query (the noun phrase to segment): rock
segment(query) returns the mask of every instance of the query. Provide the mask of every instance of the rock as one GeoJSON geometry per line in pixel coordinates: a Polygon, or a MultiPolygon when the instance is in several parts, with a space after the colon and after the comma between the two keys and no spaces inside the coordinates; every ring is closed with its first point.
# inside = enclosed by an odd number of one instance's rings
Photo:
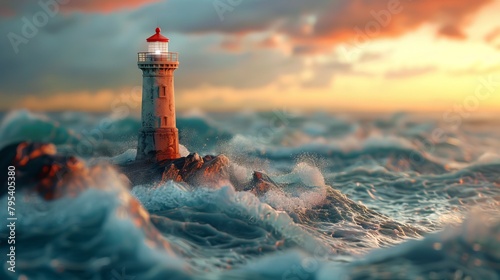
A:
{"type": "Polygon", "coordinates": [[[175,181],[176,182],[182,182],[182,178],[179,173],[179,171],[174,164],[172,164],[168,167],[166,167],[164,172],[163,173],[161,181],[164,182],[171,180],[175,181]]]}
{"type": "Polygon", "coordinates": [[[233,185],[237,191],[249,191],[259,196],[264,194],[271,189],[280,189],[280,186],[276,183],[267,175],[261,172],[254,172],[253,177],[249,182],[245,183],[238,182],[233,174],[231,174],[230,161],[225,155],[217,155],[219,156],[207,155],[202,157],[196,153],[191,153],[190,155],[174,160],[157,163],[149,162],[135,162],[119,167],[123,171],[131,181],[133,185],[138,185],[156,183],[163,183],[170,180],[181,183],[186,183],[192,186],[219,187],[222,185],[233,185]]]}
{"type": "Polygon", "coordinates": [[[180,169],[181,176],[185,182],[191,181],[188,179],[192,177],[193,177],[195,172],[197,172],[205,163],[205,161],[196,153],[192,153],[185,157],[182,166],[180,169]]]}
{"type": "Polygon", "coordinates": [[[253,173],[253,177],[252,181],[242,190],[252,192],[254,195],[259,196],[263,195],[271,189],[276,188],[274,189],[278,189],[280,188],[269,176],[264,173],[256,171],[253,173]]]}
{"type": "Polygon", "coordinates": [[[192,153],[186,157],[182,157],[178,159],[160,162],[159,163],[143,161],[135,161],[118,167],[129,179],[133,185],[138,185],[156,183],[162,183],[170,180],[187,183],[194,186],[208,186],[219,185],[225,181],[229,183],[229,174],[228,169],[230,162],[228,158],[224,155],[214,156],[209,155],[202,157],[196,153],[192,153]]]}
{"type": "MultiPolygon", "coordinates": [[[[16,192],[25,189],[36,192],[46,200],[53,200],[66,195],[74,196],[92,185],[99,185],[95,182],[100,179],[96,174],[107,173],[103,169],[112,167],[98,166],[89,168],[81,161],[75,157],[57,154],[57,148],[52,144],[24,142],[19,142],[5,147],[0,152],[0,168],[7,171],[9,166],[15,167],[15,172],[16,192]]],[[[8,189],[7,182],[7,172],[0,173],[0,180],[2,185],[0,189],[0,196],[6,195],[8,189]]],[[[121,176],[118,180],[125,180],[121,176]]]]}
{"type": "Polygon", "coordinates": [[[208,178],[213,178],[211,179],[222,177],[227,178],[228,176],[228,169],[230,162],[228,158],[224,155],[220,155],[208,160],[205,159],[205,163],[202,167],[201,170],[203,173],[203,177],[208,178]]]}
{"type": "Polygon", "coordinates": [[[186,181],[188,183],[192,185],[198,185],[212,187],[216,187],[222,185],[229,185],[229,170],[228,172],[230,162],[228,158],[223,155],[213,157],[213,156],[203,158],[204,164],[198,169],[194,175],[186,181]]]}
{"type": "MultiPolygon", "coordinates": [[[[27,189],[35,191],[47,200],[55,199],[61,195],[60,189],[62,184],[61,180],[64,175],[73,171],[78,171],[83,168],[83,163],[78,160],[74,157],[68,157],[56,155],[56,147],[52,144],[21,142],[6,146],[0,152],[0,161],[1,170],[8,170],[9,166],[13,166],[16,172],[15,177],[16,191],[23,189],[27,189]]],[[[8,189],[7,180],[7,172],[0,173],[0,180],[2,184],[0,191],[0,196],[6,195],[8,189]]]]}
{"type": "Polygon", "coordinates": [[[169,180],[172,180],[176,182],[184,182],[194,186],[218,186],[223,182],[228,180],[229,176],[228,175],[229,160],[225,155],[213,156],[206,156],[202,158],[196,153],[193,153],[186,157],[176,160],[166,167],[164,169],[161,182],[165,182],[169,180]]]}

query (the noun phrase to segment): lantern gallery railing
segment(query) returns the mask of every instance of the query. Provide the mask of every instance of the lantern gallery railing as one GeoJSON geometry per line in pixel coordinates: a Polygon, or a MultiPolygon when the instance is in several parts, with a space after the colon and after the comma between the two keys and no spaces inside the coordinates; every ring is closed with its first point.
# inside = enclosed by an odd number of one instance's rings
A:
{"type": "Polygon", "coordinates": [[[178,53],[174,52],[161,52],[157,53],[153,52],[139,52],[138,55],[138,62],[152,62],[159,61],[174,62],[178,62],[178,53]]]}

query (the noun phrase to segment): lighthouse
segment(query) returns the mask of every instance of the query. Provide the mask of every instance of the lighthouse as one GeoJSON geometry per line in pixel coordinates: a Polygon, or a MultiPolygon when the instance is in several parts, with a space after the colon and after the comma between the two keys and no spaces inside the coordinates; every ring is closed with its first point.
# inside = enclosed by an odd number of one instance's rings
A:
{"type": "Polygon", "coordinates": [[[138,52],[138,68],[142,70],[143,74],[142,103],[142,126],[139,134],[136,160],[149,160],[155,162],[180,158],[179,149],[178,130],[176,127],[176,121],[174,91],[174,72],[178,67],[178,53],[168,51],[168,47],[169,39],[161,34],[161,29],[156,27],[156,33],[147,39],[148,47],[148,52],[138,52]]]}

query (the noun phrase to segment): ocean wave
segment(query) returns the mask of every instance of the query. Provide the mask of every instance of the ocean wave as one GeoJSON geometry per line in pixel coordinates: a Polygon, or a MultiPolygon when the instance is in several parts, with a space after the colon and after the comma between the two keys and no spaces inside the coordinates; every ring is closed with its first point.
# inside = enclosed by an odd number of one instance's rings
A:
{"type": "Polygon", "coordinates": [[[2,147],[15,142],[23,141],[48,142],[56,144],[75,143],[79,140],[79,136],[67,128],[52,120],[48,116],[41,114],[37,114],[24,110],[17,111],[11,111],[5,116],[3,118],[0,124],[0,147],[2,147]]]}
{"type": "MultiPolygon", "coordinates": [[[[186,279],[190,273],[190,266],[175,254],[181,250],[172,246],[167,240],[162,237],[150,222],[149,215],[135,199],[131,197],[118,175],[111,169],[101,167],[103,172],[95,170],[93,184],[87,186],[84,190],[53,201],[46,201],[26,190],[18,192],[16,196],[16,273],[8,272],[5,267],[0,271],[1,279],[113,279],[114,275],[128,274],[143,279],[163,279],[164,275],[170,275],[171,279],[186,279]]],[[[3,227],[0,231],[2,251],[7,251],[8,246],[6,241],[9,234],[7,227],[3,227]]],[[[0,205],[3,209],[7,209],[7,196],[2,196],[0,205]]],[[[7,220],[7,212],[1,211],[0,218],[7,220]]]]}
{"type": "Polygon", "coordinates": [[[481,215],[472,217],[458,227],[450,228],[442,232],[429,235],[422,240],[410,241],[390,248],[376,250],[359,260],[347,259],[340,257],[332,261],[325,258],[326,252],[319,247],[313,255],[299,251],[289,251],[283,254],[274,254],[231,271],[227,271],[216,275],[210,275],[201,279],[317,279],[322,280],[339,279],[500,279],[500,243],[498,239],[500,235],[500,222],[486,219],[480,219],[481,215]]]}
{"type": "MultiPolygon", "coordinates": [[[[102,163],[123,164],[134,160],[139,120],[133,117],[118,119],[111,116],[72,112],[40,114],[21,110],[7,113],[0,124],[1,146],[20,140],[51,141],[67,154],[83,158],[93,172],[74,182],[66,178],[60,182],[78,185],[74,190],[70,185],[57,185],[66,191],[57,192],[52,201],[45,201],[33,193],[33,186],[19,185],[16,201],[18,219],[17,240],[18,273],[12,274],[4,269],[0,273],[1,279],[111,279],[121,277],[142,279],[320,279],[500,279],[499,252],[500,161],[496,152],[499,148],[497,122],[480,122],[481,126],[464,124],[460,130],[450,131],[439,122],[408,114],[396,114],[388,117],[366,116],[332,116],[326,113],[300,114],[246,112],[239,114],[211,114],[192,112],[178,119],[183,155],[193,152],[226,154],[228,161],[228,172],[210,182],[201,180],[191,184],[167,182],[138,185],[129,190],[120,174],[102,163]],[[254,177],[254,170],[272,186],[266,192],[254,193],[242,191],[254,177]],[[97,133],[105,117],[116,130],[101,135],[97,133]],[[431,135],[438,129],[444,129],[444,136],[437,140],[431,135]],[[466,219],[471,208],[481,210],[466,219]]],[[[0,249],[7,251],[7,229],[0,229],[0,249]]],[[[36,175],[44,166],[33,163],[33,170],[25,166],[23,172],[36,175]]],[[[1,197],[0,207],[6,208],[6,197],[1,197]]],[[[6,212],[0,212],[0,218],[7,219],[6,212]]],[[[6,155],[16,154],[11,149],[6,155]]]]}

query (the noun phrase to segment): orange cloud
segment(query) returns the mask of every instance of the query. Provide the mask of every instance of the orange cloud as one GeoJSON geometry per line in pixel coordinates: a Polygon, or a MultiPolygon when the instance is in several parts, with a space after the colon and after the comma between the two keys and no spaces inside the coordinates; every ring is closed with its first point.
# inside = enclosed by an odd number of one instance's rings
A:
{"type": "Polygon", "coordinates": [[[242,49],[242,43],[241,39],[235,38],[227,38],[221,42],[220,47],[224,50],[228,51],[229,52],[240,52],[242,49]]]}
{"type": "Polygon", "coordinates": [[[308,53],[324,50],[333,44],[345,42],[360,43],[375,39],[400,36],[425,24],[433,24],[438,27],[437,34],[443,36],[458,39],[465,39],[464,29],[477,11],[486,5],[493,2],[493,0],[466,0],[462,1],[448,0],[432,1],[434,0],[410,1],[395,0],[377,1],[351,0],[353,1],[345,1],[341,4],[332,1],[329,8],[316,15],[316,22],[312,32],[304,32],[297,28],[291,28],[285,27],[282,31],[293,39],[299,51],[308,53]],[[300,46],[307,46],[306,49],[300,46]]]}

